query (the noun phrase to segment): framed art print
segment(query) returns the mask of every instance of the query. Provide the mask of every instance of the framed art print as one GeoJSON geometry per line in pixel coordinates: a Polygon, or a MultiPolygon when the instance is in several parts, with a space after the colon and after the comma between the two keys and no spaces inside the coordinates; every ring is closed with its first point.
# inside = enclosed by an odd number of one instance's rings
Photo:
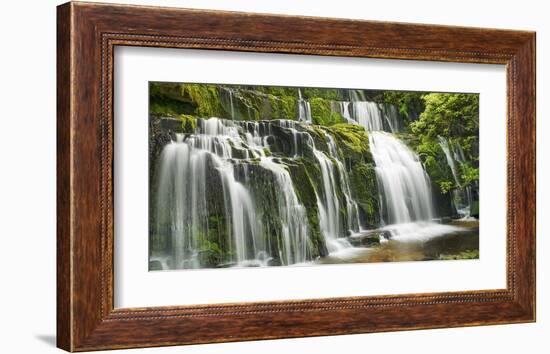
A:
{"type": "Polygon", "coordinates": [[[58,347],[76,351],[493,324],[535,321],[535,34],[530,32],[194,10],[71,2],[58,7],[58,347]]]}

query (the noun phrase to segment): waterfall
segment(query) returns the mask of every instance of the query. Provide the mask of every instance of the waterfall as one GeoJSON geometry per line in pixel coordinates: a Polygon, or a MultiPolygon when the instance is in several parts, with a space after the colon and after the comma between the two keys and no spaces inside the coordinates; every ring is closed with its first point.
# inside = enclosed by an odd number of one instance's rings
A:
{"type": "MultiPolygon", "coordinates": [[[[315,191],[319,216],[319,225],[322,233],[327,245],[329,252],[335,252],[347,247],[351,247],[349,243],[343,238],[346,234],[360,231],[359,216],[357,204],[352,198],[349,183],[349,178],[340,159],[333,137],[325,132],[324,136],[327,146],[329,154],[317,149],[315,142],[311,134],[306,131],[297,131],[295,121],[280,121],[282,126],[290,130],[293,137],[295,156],[298,156],[297,150],[299,146],[304,146],[312,152],[319,165],[321,173],[321,184],[319,189],[315,191]],[[345,200],[347,215],[347,219],[344,221],[340,211],[340,201],[338,198],[337,190],[341,190],[345,200]]],[[[303,154],[303,147],[301,151],[303,154]]]]}
{"type": "Polygon", "coordinates": [[[234,94],[232,89],[227,89],[228,95],[229,93],[230,109],[230,115],[232,119],[235,119],[235,107],[234,98],[234,94]]]}
{"type": "Polygon", "coordinates": [[[358,123],[352,118],[350,111],[350,107],[351,103],[348,101],[336,101],[338,102],[333,102],[333,104],[335,103],[337,107],[335,111],[340,113],[344,119],[346,119],[347,123],[354,124],[358,123]]]}
{"type": "Polygon", "coordinates": [[[406,145],[392,135],[384,132],[370,132],[369,141],[372,155],[376,165],[376,172],[379,183],[380,193],[386,217],[385,222],[389,224],[401,224],[421,220],[430,221],[433,216],[433,206],[429,178],[418,158],[406,145]]]}
{"type": "Polygon", "coordinates": [[[237,121],[215,118],[197,119],[197,128],[193,134],[176,134],[173,140],[163,148],[159,161],[156,200],[156,232],[165,235],[170,235],[172,269],[199,268],[208,263],[204,254],[204,244],[212,232],[209,211],[217,197],[218,209],[223,211],[224,229],[228,239],[224,241],[231,257],[222,261],[227,265],[263,266],[276,259],[284,265],[302,263],[312,260],[309,223],[306,209],[299,199],[287,165],[290,161],[288,157],[282,158],[273,155],[271,144],[275,141],[275,129],[282,129],[289,139],[285,149],[290,149],[290,156],[298,162],[306,154],[315,158],[319,168],[321,184],[314,189],[318,210],[319,227],[330,253],[352,246],[344,238],[361,230],[357,203],[352,198],[348,176],[333,137],[323,130],[314,131],[306,124],[288,120],[260,121],[237,121]],[[273,189],[273,201],[266,201],[257,188],[266,183],[273,189]],[[275,214],[277,225],[263,225],[261,215],[275,214]],[[314,133],[325,145],[322,150],[315,147],[314,133]],[[277,235],[277,244],[273,244],[272,235],[277,235]],[[218,192],[214,188],[217,183],[222,186],[218,192]],[[275,206],[275,211],[270,207],[264,203],[275,206]]]}
{"type": "Polygon", "coordinates": [[[381,131],[398,132],[401,125],[397,108],[393,105],[389,104],[385,104],[367,101],[337,101],[337,110],[348,123],[355,124],[359,124],[369,131],[381,131]]]}
{"type": "Polygon", "coordinates": [[[433,237],[450,228],[442,225],[437,225],[432,222],[434,215],[434,210],[429,177],[423,167],[417,155],[393,134],[401,130],[401,123],[398,110],[394,105],[367,101],[360,91],[351,90],[349,95],[352,101],[340,101],[337,105],[338,112],[350,123],[363,126],[369,133],[369,144],[375,166],[379,192],[381,219],[386,225],[381,229],[391,233],[394,237],[420,239],[433,237]]]}
{"type": "MultiPolygon", "coordinates": [[[[222,97],[224,110],[233,119],[199,118],[194,131],[183,134],[163,133],[172,140],[162,147],[152,182],[151,239],[162,238],[170,247],[159,263],[170,269],[200,268],[218,266],[251,266],[288,265],[312,262],[318,257],[351,249],[352,236],[362,237],[373,230],[364,230],[360,220],[371,219],[374,212],[371,202],[376,199],[376,189],[373,197],[349,184],[351,175],[356,182],[356,166],[375,171],[380,205],[381,229],[403,239],[432,237],[445,233],[445,226],[433,223],[434,213],[430,180],[418,157],[397,135],[403,125],[396,106],[368,101],[362,91],[349,91],[350,101],[332,101],[332,109],[340,113],[348,123],[362,126],[367,130],[372,161],[361,152],[360,156],[344,161],[344,146],[336,128],[313,125],[310,105],[298,89],[298,120],[245,120],[258,115],[242,99],[242,92],[227,88],[222,97]],[[352,189],[356,194],[360,204],[355,201],[352,189]]],[[[465,161],[460,146],[454,146],[447,140],[439,140],[456,183],[460,186],[457,165],[465,161]]],[[[472,202],[469,188],[454,197],[457,210],[465,210],[462,201],[472,202]]]]}
{"type": "Polygon", "coordinates": [[[371,102],[363,102],[357,101],[353,103],[353,116],[359,125],[362,125],[366,130],[371,131],[379,131],[384,130],[383,119],[384,121],[384,116],[379,107],[377,103],[371,102]]]}
{"type": "Polygon", "coordinates": [[[217,172],[223,191],[228,232],[233,238],[235,262],[239,263],[248,259],[250,254],[256,249],[262,248],[261,226],[258,222],[254,202],[244,185],[234,176],[238,170],[246,174],[246,169],[240,169],[241,165],[231,162],[234,147],[243,147],[234,126],[224,124],[220,119],[199,120],[198,133],[185,138],[182,134],[178,134],[175,140],[165,146],[160,157],[160,168],[157,198],[157,228],[169,233],[172,240],[172,259],[174,268],[198,268],[201,263],[199,253],[204,236],[208,234],[207,182],[207,173],[217,172]],[[251,246],[246,245],[249,239],[251,246]],[[165,230],[167,224],[170,230],[165,230]]]}
{"type": "Polygon", "coordinates": [[[298,88],[298,96],[299,94],[298,103],[298,120],[304,122],[308,123],[312,123],[312,120],[310,103],[305,100],[302,97],[301,90],[302,89],[298,88]]]}
{"type": "Polygon", "coordinates": [[[280,219],[283,244],[281,248],[280,256],[283,264],[290,264],[303,263],[309,259],[308,248],[308,221],[305,208],[299,201],[294,188],[289,172],[279,164],[275,163],[272,158],[262,157],[260,165],[272,171],[275,175],[281,196],[278,200],[278,206],[280,219]]]}
{"type": "Polygon", "coordinates": [[[330,156],[332,156],[340,178],[341,189],[345,199],[347,213],[348,217],[347,224],[347,230],[350,232],[358,232],[361,228],[359,220],[359,215],[357,203],[352,197],[350,188],[349,177],[345,170],[344,165],[337,150],[337,147],[333,137],[325,132],[325,136],[330,156]]]}
{"type": "Polygon", "coordinates": [[[320,191],[316,191],[317,201],[319,212],[319,218],[321,231],[327,242],[327,246],[331,252],[337,251],[341,248],[337,240],[340,234],[341,221],[339,213],[340,207],[336,192],[336,179],[334,165],[330,158],[320,151],[316,149],[312,138],[310,136],[309,143],[312,148],[313,153],[319,164],[321,172],[322,182],[322,187],[320,191]]]}
{"type": "Polygon", "coordinates": [[[466,218],[470,216],[470,207],[472,204],[472,195],[470,186],[461,189],[461,184],[459,178],[456,163],[462,163],[466,162],[462,148],[459,144],[451,144],[446,138],[439,136],[438,138],[440,147],[441,147],[445,155],[447,163],[453,176],[456,186],[452,191],[452,200],[456,210],[460,217],[466,218]]]}

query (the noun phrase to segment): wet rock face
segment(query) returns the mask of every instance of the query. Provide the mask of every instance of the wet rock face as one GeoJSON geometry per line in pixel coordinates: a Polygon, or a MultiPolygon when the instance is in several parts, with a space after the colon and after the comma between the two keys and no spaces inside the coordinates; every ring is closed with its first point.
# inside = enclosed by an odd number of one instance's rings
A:
{"type": "Polygon", "coordinates": [[[390,236],[389,232],[382,231],[378,231],[374,232],[365,232],[360,234],[349,236],[347,239],[350,244],[355,247],[370,247],[381,244],[380,243],[381,236],[382,237],[390,238],[388,237],[390,236]]]}
{"type": "Polygon", "coordinates": [[[160,118],[160,128],[164,131],[171,131],[175,133],[183,133],[182,123],[181,119],[168,117],[162,117],[164,118],[160,118]]]}
{"type": "MultiPolygon", "coordinates": [[[[449,129],[436,132],[445,136],[449,130],[457,154],[471,160],[458,165],[454,174],[435,134],[423,131],[423,124],[412,125],[411,121],[437,120],[437,115],[430,117],[420,114],[425,108],[417,105],[425,100],[420,93],[398,93],[345,89],[330,89],[229,85],[152,83],[150,87],[150,232],[152,249],[166,253],[160,259],[160,266],[171,268],[285,265],[313,261],[343,247],[371,247],[392,236],[379,230],[382,225],[397,224],[397,207],[391,203],[403,199],[399,210],[406,208],[409,220],[447,220],[465,212],[463,206],[456,207],[456,189],[472,189],[469,215],[477,217],[479,213],[476,178],[477,138],[470,136],[457,139],[449,129]],[[421,168],[415,169],[429,175],[427,198],[419,203],[419,184],[405,192],[388,193],[411,179],[411,160],[421,168]],[[178,168],[166,168],[169,184],[176,187],[163,188],[159,186],[160,162],[165,150],[178,168]],[[159,189],[168,200],[177,194],[178,202],[165,205],[168,215],[159,216],[155,209],[159,189]],[[407,170],[407,178],[401,174],[395,183],[387,183],[392,172],[407,170]],[[433,203],[433,215],[424,215],[420,206],[433,203]],[[375,144],[388,133],[396,144],[375,144]],[[381,151],[397,151],[398,158],[381,158],[381,151]],[[389,159],[394,165],[380,169],[389,159]]],[[[440,127],[436,123],[425,127],[440,127]]]]}
{"type": "MultiPolygon", "coordinates": [[[[255,260],[245,263],[249,266],[261,264],[290,264],[304,260],[311,261],[328,255],[327,230],[322,228],[324,217],[336,221],[333,238],[345,237],[351,228],[358,232],[360,225],[368,225],[377,209],[369,198],[377,194],[377,185],[365,183],[363,174],[353,182],[369,186],[360,190],[350,188],[352,169],[363,167],[370,173],[364,161],[371,160],[365,145],[356,144],[358,139],[367,137],[355,127],[348,131],[342,126],[338,134],[326,128],[298,122],[279,120],[254,122],[217,119],[197,119],[182,116],[157,118],[152,121],[151,144],[158,158],[161,150],[171,143],[170,150],[178,149],[173,158],[197,159],[185,162],[185,167],[191,161],[202,161],[200,166],[206,188],[200,195],[207,210],[200,211],[201,223],[179,232],[187,233],[198,227],[193,240],[174,241],[174,236],[159,238],[159,235],[174,235],[169,226],[155,219],[158,213],[152,210],[152,222],[157,224],[152,243],[160,250],[169,250],[179,244],[194,248],[182,252],[193,257],[195,263],[203,267],[237,264],[243,260],[255,260]],[[231,198],[239,198],[253,207],[247,213],[255,214],[253,218],[245,217],[245,234],[241,240],[235,240],[234,232],[240,221],[235,219],[239,206],[231,202],[231,198]],[[295,231],[303,240],[289,246],[288,233],[285,229],[289,227],[304,227],[303,231],[295,231]],[[343,152],[353,148],[354,153],[346,159],[343,152]],[[236,181],[230,183],[236,190],[229,192],[228,178],[236,181]],[[303,258],[294,259],[293,251],[303,258]]],[[[186,184],[180,183],[184,175],[174,175],[179,170],[167,166],[172,183],[186,189],[186,184]]],[[[160,167],[156,165],[152,183],[152,204],[156,201],[160,167]]],[[[164,188],[164,198],[172,198],[169,189],[164,188]]],[[[198,191],[189,189],[183,195],[191,196],[198,191]]],[[[181,214],[172,210],[166,210],[172,215],[181,214]]],[[[182,215],[188,215],[190,211],[181,211],[182,215]]],[[[186,168],[180,172],[187,176],[186,168]]],[[[186,204],[193,201],[187,197],[186,204]]]]}

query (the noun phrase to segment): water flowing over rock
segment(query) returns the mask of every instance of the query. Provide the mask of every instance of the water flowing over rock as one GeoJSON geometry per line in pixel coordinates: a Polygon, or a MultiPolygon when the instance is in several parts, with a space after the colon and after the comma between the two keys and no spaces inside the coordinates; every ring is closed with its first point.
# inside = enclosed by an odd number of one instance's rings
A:
{"type": "Polygon", "coordinates": [[[452,200],[457,212],[462,217],[467,219],[470,215],[470,210],[472,203],[472,195],[471,188],[468,186],[462,188],[459,176],[457,164],[464,163],[466,160],[460,144],[451,144],[448,139],[441,137],[438,137],[440,145],[445,155],[447,163],[453,176],[456,186],[452,191],[452,200]]]}
{"type": "Polygon", "coordinates": [[[338,111],[349,123],[362,125],[367,131],[388,131],[394,133],[399,131],[401,125],[399,116],[396,106],[367,101],[339,101],[337,104],[338,111]]]}
{"type": "Polygon", "coordinates": [[[349,102],[345,101],[338,103],[337,108],[339,112],[348,122],[363,126],[369,133],[369,140],[370,150],[376,165],[376,172],[381,205],[380,209],[381,219],[386,226],[384,230],[390,232],[393,236],[406,238],[411,235],[431,235],[435,233],[423,232],[434,227],[431,222],[434,217],[433,200],[429,177],[416,154],[393,134],[399,132],[401,125],[398,111],[396,107],[392,105],[366,101],[362,97],[350,92],[350,97],[358,100],[349,102]]]}
{"type": "Polygon", "coordinates": [[[370,132],[369,139],[372,153],[376,166],[376,170],[379,181],[380,194],[383,201],[384,219],[387,224],[400,224],[420,220],[430,221],[433,217],[433,211],[432,198],[429,179],[418,158],[407,146],[392,135],[384,132],[370,132]]]}
{"type": "Polygon", "coordinates": [[[298,88],[298,93],[299,97],[298,102],[298,110],[299,108],[298,116],[298,120],[304,122],[308,123],[312,123],[311,108],[310,103],[303,99],[302,96],[301,89],[298,88]]]}
{"type": "MultiPolygon", "coordinates": [[[[356,247],[368,247],[392,238],[422,240],[455,231],[451,226],[437,224],[430,179],[416,153],[400,139],[403,119],[396,106],[368,101],[373,98],[361,90],[351,90],[337,99],[316,97],[304,89],[305,100],[300,89],[291,92],[283,99],[274,95],[246,88],[225,87],[211,93],[218,103],[214,108],[203,102],[204,118],[185,114],[181,117],[164,118],[156,123],[159,133],[151,150],[156,162],[151,177],[151,239],[157,247],[150,257],[152,269],[178,269],[247,266],[289,265],[310,263],[327,256],[345,255],[356,247]],[[229,119],[210,117],[218,112],[229,119]]],[[[446,140],[439,140],[456,183],[460,186],[457,166],[465,159],[459,145],[455,147],[446,140]]],[[[470,190],[456,188],[453,193],[456,209],[465,214],[471,204],[470,190]]]]}
{"type": "Polygon", "coordinates": [[[331,251],[350,246],[343,237],[360,230],[358,206],[351,196],[348,175],[333,137],[322,129],[315,130],[307,124],[288,120],[280,120],[253,122],[212,118],[199,120],[194,134],[179,134],[163,148],[159,161],[156,200],[156,212],[155,235],[170,235],[171,252],[168,256],[172,269],[227,265],[262,266],[273,264],[289,265],[308,262],[331,251]],[[316,201],[316,215],[309,215],[299,194],[304,192],[294,183],[291,171],[305,168],[302,161],[311,156],[320,172],[321,183],[313,187],[316,201]],[[227,252],[211,253],[213,243],[225,246],[227,252]],[[313,232],[312,222],[318,222],[321,239],[313,232]],[[214,217],[212,211],[222,211],[223,220],[214,217]],[[324,145],[322,150],[317,148],[316,143],[324,145]],[[221,190],[215,190],[215,185],[221,185],[221,190]]]}

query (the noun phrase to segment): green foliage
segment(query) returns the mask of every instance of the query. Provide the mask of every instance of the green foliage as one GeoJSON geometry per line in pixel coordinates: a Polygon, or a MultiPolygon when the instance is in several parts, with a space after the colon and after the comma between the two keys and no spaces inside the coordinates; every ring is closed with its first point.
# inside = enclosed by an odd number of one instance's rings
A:
{"type": "Polygon", "coordinates": [[[259,88],[261,92],[275,96],[280,97],[286,96],[291,97],[298,98],[298,89],[293,87],[268,86],[261,86],[259,87],[254,87],[255,90],[259,88]]]}
{"type": "Polygon", "coordinates": [[[464,137],[477,136],[479,125],[479,95],[473,94],[430,93],[423,96],[425,107],[424,112],[420,115],[420,119],[411,124],[411,132],[436,141],[438,136],[449,137],[464,137]]]}
{"type": "Polygon", "coordinates": [[[465,186],[469,185],[475,182],[479,181],[479,168],[472,167],[471,165],[467,163],[463,163],[460,167],[462,173],[461,176],[464,187],[465,186]]]}
{"type": "Polygon", "coordinates": [[[459,187],[455,185],[454,178],[450,169],[448,166],[445,155],[438,142],[427,139],[420,138],[421,143],[415,147],[420,158],[423,162],[425,168],[430,178],[439,188],[442,194],[447,194],[450,190],[459,187]]]}
{"type": "Polygon", "coordinates": [[[424,101],[425,109],[420,115],[419,119],[411,123],[409,127],[410,132],[418,139],[414,145],[430,176],[444,194],[455,188],[463,188],[479,181],[478,154],[477,147],[479,124],[479,95],[473,94],[429,93],[421,96],[424,101]],[[453,144],[458,144],[464,152],[467,161],[459,166],[460,178],[460,185],[456,185],[439,142],[439,137],[443,137],[453,144]]]}
{"type": "Polygon", "coordinates": [[[345,121],[342,116],[338,113],[332,111],[331,106],[331,102],[323,98],[318,97],[314,97],[309,100],[311,111],[312,119],[315,124],[326,126],[330,126],[335,124],[344,122],[345,121]]]}
{"type": "Polygon", "coordinates": [[[197,239],[197,243],[196,247],[199,252],[201,257],[203,261],[213,266],[222,263],[225,257],[225,253],[219,246],[216,242],[209,241],[205,236],[199,233],[199,235],[197,239]]]}
{"type": "Polygon", "coordinates": [[[444,180],[440,180],[439,182],[439,186],[442,193],[445,194],[447,193],[455,187],[454,183],[450,181],[444,180]]]}
{"type": "Polygon", "coordinates": [[[294,97],[290,96],[282,96],[280,99],[281,104],[280,105],[282,109],[283,113],[284,119],[294,119],[297,115],[297,101],[294,97]]]}
{"type": "Polygon", "coordinates": [[[298,110],[297,105],[297,101],[296,97],[292,96],[276,96],[270,93],[268,96],[271,112],[270,119],[289,119],[294,120],[297,116],[297,112],[298,110]]]}
{"type": "Polygon", "coordinates": [[[395,105],[398,109],[400,113],[403,117],[407,117],[412,114],[414,115],[423,111],[424,109],[424,101],[422,97],[424,93],[420,92],[393,91],[385,91],[383,94],[383,102],[386,103],[395,105]]]}
{"type": "Polygon", "coordinates": [[[338,101],[342,99],[339,89],[317,88],[301,88],[302,98],[308,100],[316,98],[322,98],[326,100],[338,101]]]}

